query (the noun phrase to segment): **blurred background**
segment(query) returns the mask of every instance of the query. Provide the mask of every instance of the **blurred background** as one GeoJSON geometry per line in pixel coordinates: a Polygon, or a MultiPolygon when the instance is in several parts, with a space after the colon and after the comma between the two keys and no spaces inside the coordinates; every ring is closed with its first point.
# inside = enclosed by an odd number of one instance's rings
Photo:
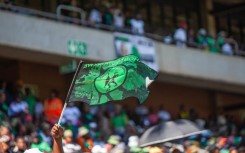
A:
{"type": "MultiPolygon", "coordinates": [[[[89,107],[84,104],[71,105],[63,121],[63,125],[72,131],[72,137],[75,139],[84,126],[89,130],[91,139],[95,142],[98,138],[106,144],[111,135],[116,134],[120,136],[120,141],[127,143],[130,136],[135,135],[140,136],[144,130],[153,125],[170,120],[182,118],[191,120],[210,130],[214,133],[204,141],[208,142],[212,136],[218,141],[220,137],[224,138],[239,137],[239,143],[233,145],[239,148],[244,142],[245,114],[245,0],[239,0],[91,0],[0,0],[0,89],[1,117],[0,124],[9,131],[0,135],[8,135],[11,141],[19,141],[18,137],[23,138],[28,148],[32,145],[31,139],[41,135],[43,141],[50,145],[52,144],[48,131],[57,120],[75,71],[80,60],[89,63],[108,61],[124,55],[133,53],[140,57],[143,62],[159,72],[158,80],[150,86],[150,95],[148,99],[143,105],[139,105],[136,99],[130,98],[125,100],[121,103],[111,103],[97,107],[89,107]],[[52,108],[52,101],[59,104],[52,108]]],[[[205,143],[202,148],[208,147],[205,143]]],[[[197,141],[201,143],[201,138],[197,141]]]]}

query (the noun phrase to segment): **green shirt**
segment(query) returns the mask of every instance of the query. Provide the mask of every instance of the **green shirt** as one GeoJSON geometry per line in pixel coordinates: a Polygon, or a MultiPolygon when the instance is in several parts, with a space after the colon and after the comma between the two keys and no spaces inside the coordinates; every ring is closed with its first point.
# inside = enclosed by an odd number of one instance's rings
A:
{"type": "Polygon", "coordinates": [[[31,146],[31,148],[37,148],[42,152],[47,151],[45,152],[49,152],[53,150],[51,148],[46,142],[42,141],[41,143],[37,144],[32,143],[31,146]]]}
{"type": "Polygon", "coordinates": [[[216,43],[214,39],[210,37],[208,37],[207,40],[208,48],[210,52],[217,53],[219,52],[219,48],[216,43]]]}
{"type": "Polygon", "coordinates": [[[115,128],[120,127],[125,127],[128,121],[128,118],[126,114],[125,113],[121,113],[121,114],[115,116],[111,118],[111,122],[112,124],[115,128]]]}
{"type": "Polygon", "coordinates": [[[35,112],[36,98],[36,97],[32,95],[29,95],[25,97],[25,101],[26,101],[28,105],[28,109],[31,114],[34,114],[35,112]]]}

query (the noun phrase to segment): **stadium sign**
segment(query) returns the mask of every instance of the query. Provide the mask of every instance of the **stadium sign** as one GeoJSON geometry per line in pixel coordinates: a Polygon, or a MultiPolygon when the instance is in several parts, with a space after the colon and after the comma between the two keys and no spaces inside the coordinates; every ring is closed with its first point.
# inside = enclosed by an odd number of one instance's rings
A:
{"type": "Polygon", "coordinates": [[[69,40],[67,44],[68,48],[68,54],[74,56],[79,57],[83,57],[87,55],[87,44],[84,42],[79,41],[75,40],[69,40]]]}

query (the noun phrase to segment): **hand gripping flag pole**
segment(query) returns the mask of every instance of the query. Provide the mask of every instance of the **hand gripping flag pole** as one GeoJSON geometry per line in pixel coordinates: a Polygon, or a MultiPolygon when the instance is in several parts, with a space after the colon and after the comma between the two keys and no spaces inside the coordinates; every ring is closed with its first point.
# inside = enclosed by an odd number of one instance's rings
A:
{"type": "Polygon", "coordinates": [[[82,61],[80,61],[80,62],[73,78],[72,83],[70,86],[66,99],[61,113],[60,116],[58,123],[59,127],[60,125],[60,123],[64,114],[64,112],[67,106],[67,103],[70,97],[71,93],[72,90],[76,79],[78,75],[80,69],[82,65],[82,61]]]}

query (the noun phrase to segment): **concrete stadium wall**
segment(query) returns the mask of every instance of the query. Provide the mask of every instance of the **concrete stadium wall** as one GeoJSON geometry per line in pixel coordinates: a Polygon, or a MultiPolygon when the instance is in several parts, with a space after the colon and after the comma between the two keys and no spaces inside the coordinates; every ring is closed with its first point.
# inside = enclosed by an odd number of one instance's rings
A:
{"type": "MultiPolygon", "coordinates": [[[[45,19],[22,15],[15,14],[10,12],[0,11],[0,19],[1,23],[0,30],[0,46],[9,46],[13,47],[15,52],[8,53],[0,48],[0,56],[7,56],[10,58],[21,58],[22,54],[16,56],[12,55],[19,52],[19,48],[21,51],[26,50],[36,54],[37,61],[39,57],[39,53],[54,55],[66,57],[71,59],[75,58],[67,54],[67,42],[70,40],[77,40],[87,43],[88,55],[82,59],[87,60],[104,61],[116,58],[113,41],[113,33],[74,25],[67,23],[62,23],[45,19]]],[[[230,92],[240,93],[245,94],[245,59],[240,57],[230,57],[223,55],[217,55],[195,49],[185,48],[187,49],[179,48],[173,46],[165,45],[159,42],[155,42],[157,53],[157,60],[160,71],[159,81],[164,82],[169,82],[217,90],[224,90],[230,92]]],[[[23,54],[23,56],[29,56],[27,54],[23,54]]],[[[35,54],[30,57],[33,59],[35,54]]],[[[28,57],[24,57],[26,58],[28,61],[28,57]]]]}

